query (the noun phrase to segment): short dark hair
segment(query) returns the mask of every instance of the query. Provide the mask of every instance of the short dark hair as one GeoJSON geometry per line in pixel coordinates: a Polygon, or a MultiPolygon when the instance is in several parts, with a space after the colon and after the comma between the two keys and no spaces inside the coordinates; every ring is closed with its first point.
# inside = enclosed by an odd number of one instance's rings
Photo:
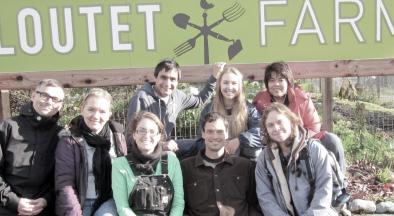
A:
{"type": "Polygon", "coordinates": [[[287,81],[289,86],[292,87],[294,86],[294,77],[292,71],[290,67],[287,63],[283,62],[275,62],[268,65],[265,70],[264,81],[266,89],[269,90],[268,87],[268,83],[273,73],[275,73],[280,76],[284,77],[287,81]]]}
{"type": "Polygon", "coordinates": [[[154,76],[156,79],[160,71],[162,71],[164,69],[165,72],[175,69],[178,73],[178,81],[181,77],[181,72],[179,64],[174,60],[172,59],[164,59],[156,65],[154,72],[154,76]]]}
{"type": "Polygon", "coordinates": [[[218,120],[222,120],[225,126],[226,131],[228,131],[229,125],[228,121],[227,120],[224,116],[217,112],[208,112],[204,117],[202,123],[202,131],[205,131],[205,127],[206,123],[209,123],[214,122],[218,120]]]}

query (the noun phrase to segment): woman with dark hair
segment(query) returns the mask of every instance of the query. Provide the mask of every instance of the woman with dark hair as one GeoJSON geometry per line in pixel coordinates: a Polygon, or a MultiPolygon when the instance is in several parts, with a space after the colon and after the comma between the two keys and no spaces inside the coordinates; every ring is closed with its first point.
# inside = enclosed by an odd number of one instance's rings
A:
{"type": "Polygon", "coordinates": [[[112,97],[106,90],[95,88],[89,91],[84,97],[81,108],[81,114],[73,119],[70,123],[68,129],[63,130],[60,134],[60,139],[56,151],[55,188],[57,197],[56,202],[56,215],[88,216],[93,215],[117,215],[112,197],[111,182],[111,164],[113,159],[126,154],[127,150],[123,126],[116,122],[110,120],[112,104],[112,97]]]}
{"type": "Polygon", "coordinates": [[[283,62],[274,62],[266,67],[265,71],[264,80],[265,86],[267,90],[264,90],[258,93],[254,99],[253,103],[256,107],[256,108],[260,113],[264,113],[266,108],[272,103],[275,102],[281,103],[287,106],[293,113],[297,115],[301,122],[301,124],[307,131],[309,137],[313,137],[320,140],[327,150],[333,152],[341,168],[342,172],[345,172],[346,166],[344,151],[340,138],[336,135],[327,131],[321,130],[321,124],[319,115],[309,95],[303,91],[301,88],[294,84],[294,80],[293,73],[289,65],[283,62]]]}
{"type": "MultiPolygon", "coordinates": [[[[205,115],[210,112],[216,112],[222,114],[229,123],[229,142],[226,147],[226,149],[230,154],[234,154],[242,156],[255,161],[262,149],[259,124],[261,116],[254,106],[246,100],[244,91],[243,90],[243,76],[241,72],[234,67],[229,67],[219,75],[218,82],[215,91],[215,96],[210,103],[207,104],[202,111],[200,117],[200,128],[202,128],[202,120],[205,115]]],[[[203,141],[200,138],[197,142],[200,149],[203,145],[198,143],[203,141]]]]}
{"type": "Polygon", "coordinates": [[[280,103],[275,102],[268,106],[265,110],[262,118],[261,127],[267,142],[267,146],[260,155],[258,159],[255,172],[256,176],[256,190],[260,206],[265,216],[290,215],[290,216],[307,215],[337,215],[336,211],[331,208],[332,188],[332,175],[330,163],[327,150],[316,140],[309,138],[298,117],[284,105],[280,103]],[[313,177],[314,181],[312,186],[306,173],[310,173],[313,177]],[[306,160],[305,151],[309,156],[306,160]],[[314,167],[312,171],[307,167],[314,167]],[[310,162],[311,166],[307,166],[310,162]]]}
{"type": "Polygon", "coordinates": [[[179,161],[174,153],[162,151],[162,144],[165,140],[165,129],[163,124],[155,114],[146,111],[142,111],[137,113],[132,119],[130,125],[127,139],[131,146],[131,151],[128,155],[115,159],[113,163],[112,176],[112,188],[117,209],[119,216],[138,215],[164,215],[179,216],[183,215],[184,206],[182,173],[179,161]]]}

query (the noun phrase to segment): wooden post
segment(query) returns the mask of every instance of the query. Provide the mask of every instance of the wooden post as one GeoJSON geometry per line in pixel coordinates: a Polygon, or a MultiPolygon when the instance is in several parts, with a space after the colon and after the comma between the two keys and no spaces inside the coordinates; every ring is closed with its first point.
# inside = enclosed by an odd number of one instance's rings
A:
{"type": "Polygon", "coordinates": [[[1,90],[0,93],[0,119],[1,121],[7,118],[11,117],[10,106],[10,100],[9,95],[10,97],[9,90],[1,90]]]}
{"type": "Polygon", "coordinates": [[[323,100],[322,107],[323,105],[323,112],[322,116],[323,120],[322,129],[325,130],[332,132],[333,130],[333,120],[332,113],[333,101],[333,97],[332,90],[333,92],[332,85],[332,78],[324,78],[323,87],[323,92],[322,96],[323,100]]]}
{"type": "Polygon", "coordinates": [[[379,100],[380,99],[381,91],[381,76],[377,76],[376,79],[377,92],[377,96],[379,100]]]}

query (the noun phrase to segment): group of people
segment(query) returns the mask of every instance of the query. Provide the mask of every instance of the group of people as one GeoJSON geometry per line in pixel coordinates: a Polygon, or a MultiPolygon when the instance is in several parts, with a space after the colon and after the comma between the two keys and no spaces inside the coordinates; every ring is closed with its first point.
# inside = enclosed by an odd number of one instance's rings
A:
{"type": "Polygon", "coordinates": [[[188,215],[192,216],[219,215],[336,215],[331,207],[332,193],[332,176],[326,150],[333,151],[342,169],[346,169],[342,144],[335,134],[322,131],[319,117],[310,97],[294,84],[291,68],[285,62],[276,62],[266,66],[264,81],[266,89],[257,94],[252,104],[247,101],[242,85],[243,75],[236,67],[227,67],[224,62],[215,63],[212,68],[212,75],[198,95],[188,95],[176,88],[181,75],[180,66],[173,60],[163,60],[156,67],[154,73],[154,83],[147,83],[131,98],[128,109],[126,128],[111,119],[113,99],[107,91],[99,88],[90,89],[83,97],[80,112],[64,129],[57,123],[65,95],[61,83],[52,79],[42,80],[32,92],[31,101],[22,107],[19,115],[3,121],[0,125],[0,215],[69,215],[73,216],[148,215],[188,215]],[[177,139],[174,133],[176,118],[181,111],[205,105],[200,116],[200,138],[194,141],[177,139]],[[313,168],[314,187],[312,187],[306,174],[308,169],[304,161],[300,160],[302,149],[308,150],[313,168]]]}

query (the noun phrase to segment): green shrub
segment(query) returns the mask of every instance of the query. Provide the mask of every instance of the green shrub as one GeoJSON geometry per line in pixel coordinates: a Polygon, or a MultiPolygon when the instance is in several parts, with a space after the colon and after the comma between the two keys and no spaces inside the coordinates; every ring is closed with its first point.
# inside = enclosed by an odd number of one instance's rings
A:
{"type": "Polygon", "coordinates": [[[383,169],[378,171],[378,172],[376,176],[378,182],[383,183],[387,183],[391,181],[391,174],[392,176],[391,170],[387,167],[383,169]]]}
{"type": "Polygon", "coordinates": [[[378,130],[370,131],[367,130],[367,126],[365,120],[365,106],[361,103],[357,103],[355,113],[357,113],[355,121],[346,121],[342,118],[336,121],[334,125],[334,131],[342,140],[347,160],[351,163],[358,160],[365,160],[381,167],[392,167],[394,164],[394,151],[390,144],[394,142],[394,138],[386,132],[378,130]]]}

